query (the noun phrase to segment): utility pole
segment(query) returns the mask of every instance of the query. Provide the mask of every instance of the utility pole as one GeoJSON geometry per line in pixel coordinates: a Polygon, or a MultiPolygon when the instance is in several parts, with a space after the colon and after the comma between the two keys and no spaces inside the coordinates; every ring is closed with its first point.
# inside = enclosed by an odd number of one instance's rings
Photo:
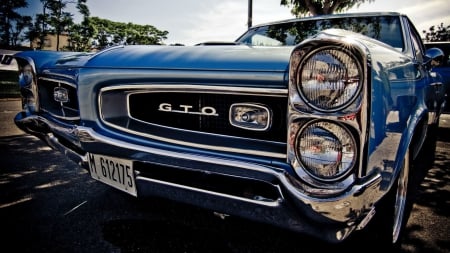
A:
{"type": "Polygon", "coordinates": [[[248,0],[248,21],[247,25],[248,23],[248,27],[249,29],[252,25],[252,1],[254,0],[248,0]]]}
{"type": "Polygon", "coordinates": [[[61,22],[62,10],[64,6],[61,0],[58,0],[58,11],[57,15],[58,23],[56,28],[57,42],[56,47],[56,51],[59,51],[60,37],[61,29],[60,20],[61,22]]]}
{"type": "Polygon", "coordinates": [[[46,21],[47,23],[46,16],[46,9],[49,3],[49,1],[48,0],[43,2],[43,9],[42,26],[42,30],[40,34],[40,46],[39,46],[41,50],[45,47],[44,43],[46,35],[46,21]]]}

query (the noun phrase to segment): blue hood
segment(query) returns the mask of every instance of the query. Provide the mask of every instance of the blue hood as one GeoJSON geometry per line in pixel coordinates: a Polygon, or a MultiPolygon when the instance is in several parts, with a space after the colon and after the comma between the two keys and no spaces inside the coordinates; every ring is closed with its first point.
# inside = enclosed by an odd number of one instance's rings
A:
{"type": "Polygon", "coordinates": [[[92,55],[88,53],[70,52],[45,51],[38,51],[26,51],[20,52],[14,55],[17,58],[32,59],[34,63],[38,69],[48,67],[52,67],[62,65],[69,65],[73,66],[75,65],[79,66],[84,64],[92,55]]]}
{"type": "Polygon", "coordinates": [[[40,72],[44,69],[65,68],[124,68],[175,69],[208,70],[227,70],[250,71],[287,71],[291,52],[294,47],[266,47],[230,46],[144,46],[121,46],[110,48],[95,54],[89,53],[42,51],[27,51],[21,52],[15,55],[16,57],[33,60],[38,72],[40,72]]]}
{"type": "Polygon", "coordinates": [[[125,46],[123,47],[117,47],[100,52],[91,58],[85,65],[85,67],[107,68],[142,68],[165,69],[186,69],[219,70],[236,70],[243,71],[247,70],[270,71],[287,71],[289,60],[292,47],[276,47],[253,48],[246,46],[190,46],[186,47],[170,46],[125,46]]]}

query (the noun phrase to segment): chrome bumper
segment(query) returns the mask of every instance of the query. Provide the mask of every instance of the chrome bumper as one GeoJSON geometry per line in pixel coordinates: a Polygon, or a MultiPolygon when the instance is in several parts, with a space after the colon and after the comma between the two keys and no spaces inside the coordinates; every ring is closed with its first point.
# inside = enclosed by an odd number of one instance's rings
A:
{"type": "Polygon", "coordinates": [[[20,112],[15,116],[14,121],[17,127],[18,127],[25,132],[35,136],[39,138],[52,148],[59,151],[75,162],[84,167],[87,163],[84,150],[82,150],[77,133],[76,126],[66,126],[50,121],[43,117],[36,115],[31,115],[24,112],[20,112]],[[67,142],[64,144],[60,142],[60,138],[64,139],[67,142]]]}
{"type": "Polygon", "coordinates": [[[305,190],[306,185],[297,180],[285,171],[277,167],[216,157],[199,155],[192,153],[184,153],[129,143],[102,135],[90,128],[78,126],[63,126],[39,116],[27,116],[20,112],[15,119],[15,123],[23,130],[44,140],[48,145],[64,154],[85,168],[88,168],[86,152],[99,153],[110,156],[132,160],[136,163],[150,167],[155,166],[164,167],[167,174],[175,174],[181,171],[209,176],[213,175],[225,180],[232,189],[234,180],[246,183],[262,183],[269,186],[273,191],[277,192],[277,197],[267,198],[255,191],[249,195],[243,195],[211,189],[206,189],[192,185],[182,184],[176,181],[170,181],[149,177],[144,169],[135,168],[135,178],[138,192],[138,196],[158,196],[203,207],[221,213],[240,216],[252,220],[264,222],[306,234],[311,235],[330,242],[338,242],[344,240],[354,230],[364,227],[374,214],[374,205],[383,193],[380,188],[382,179],[380,174],[376,173],[363,179],[356,185],[337,195],[329,197],[313,197],[307,194],[305,190]]]}

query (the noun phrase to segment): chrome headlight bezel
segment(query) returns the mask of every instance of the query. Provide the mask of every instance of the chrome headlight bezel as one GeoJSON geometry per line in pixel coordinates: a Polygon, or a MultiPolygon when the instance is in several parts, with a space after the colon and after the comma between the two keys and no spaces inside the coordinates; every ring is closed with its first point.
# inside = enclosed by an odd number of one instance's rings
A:
{"type": "Polygon", "coordinates": [[[316,48],[310,51],[305,55],[295,71],[295,85],[298,93],[302,100],[304,100],[308,106],[314,110],[325,113],[341,111],[346,108],[355,103],[358,98],[363,85],[364,79],[363,69],[360,62],[353,52],[343,47],[333,45],[316,48]]]}
{"type": "Polygon", "coordinates": [[[369,87],[367,78],[370,78],[370,55],[366,47],[355,38],[332,33],[321,33],[316,36],[301,43],[292,52],[289,65],[289,90],[288,139],[287,160],[304,188],[306,194],[319,197],[330,196],[343,193],[353,185],[365,173],[363,169],[364,159],[362,159],[367,136],[368,124],[368,102],[367,91],[369,87]],[[305,94],[299,86],[302,82],[300,71],[304,70],[305,63],[318,52],[327,52],[323,50],[331,50],[342,51],[341,55],[345,54],[346,59],[350,59],[359,76],[359,79],[356,86],[341,103],[330,106],[320,107],[320,104],[315,105],[313,99],[305,94]],[[320,121],[326,121],[340,126],[346,131],[354,144],[354,154],[351,166],[346,170],[331,177],[323,177],[310,171],[299,157],[297,145],[302,132],[310,125],[320,121]]]}

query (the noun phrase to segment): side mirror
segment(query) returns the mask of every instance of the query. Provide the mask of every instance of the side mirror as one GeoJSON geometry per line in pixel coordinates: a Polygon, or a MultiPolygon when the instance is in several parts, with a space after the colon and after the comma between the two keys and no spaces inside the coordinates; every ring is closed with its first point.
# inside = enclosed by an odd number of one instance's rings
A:
{"type": "Polygon", "coordinates": [[[426,57],[427,59],[426,63],[430,63],[431,67],[435,67],[443,65],[444,56],[444,52],[441,49],[437,48],[431,48],[426,51],[426,57]]]}

